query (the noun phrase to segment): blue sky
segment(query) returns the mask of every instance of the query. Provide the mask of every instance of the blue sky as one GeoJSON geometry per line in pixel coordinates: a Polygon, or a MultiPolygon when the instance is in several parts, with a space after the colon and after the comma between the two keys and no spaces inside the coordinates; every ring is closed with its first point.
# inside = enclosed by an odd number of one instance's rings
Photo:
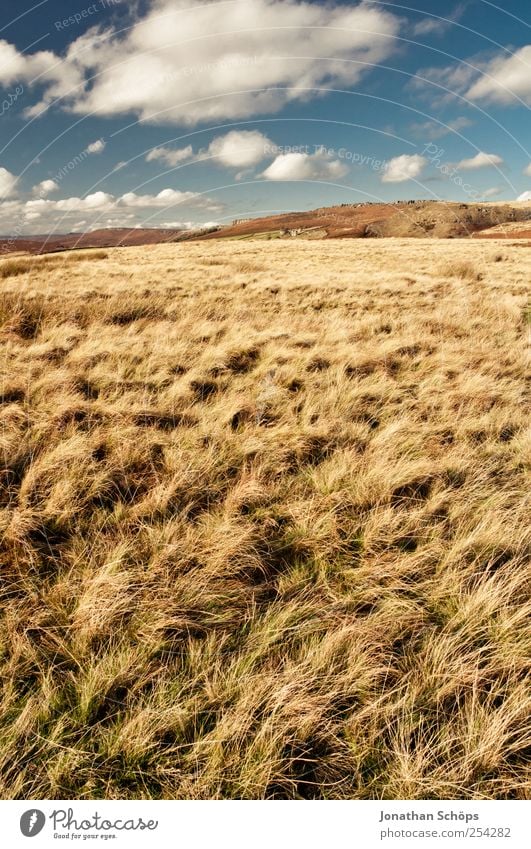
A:
{"type": "Polygon", "coordinates": [[[0,232],[17,234],[82,230],[103,226],[192,226],[275,212],[341,203],[417,198],[465,201],[526,199],[531,191],[531,6],[528,0],[506,0],[503,5],[479,0],[404,0],[400,2],[299,2],[295,0],[144,0],[136,3],[119,0],[41,0],[37,3],[3,0],[0,19],[0,232]]]}

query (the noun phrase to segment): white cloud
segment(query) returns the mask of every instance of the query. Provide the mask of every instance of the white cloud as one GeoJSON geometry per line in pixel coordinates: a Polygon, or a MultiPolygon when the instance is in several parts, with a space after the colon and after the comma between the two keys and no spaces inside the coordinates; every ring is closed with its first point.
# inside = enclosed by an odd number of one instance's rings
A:
{"type": "Polygon", "coordinates": [[[100,139],[88,145],[86,149],[87,153],[92,154],[96,154],[101,153],[104,149],[106,145],[105,141],[102,139],[100,139]]]}
{"type": "Polygon", "coordinates": [[[55,181],[50,179],[42,180],[38,185],[34,186],[32,191],[34,195],[41,197],[45,197],[54,192],[58,190],[59,186],[55,181]]]}
{"type": "Polygon", "coordinates": [[[461,116],[454,120],[448,122],[448,127],[450,131],[459,131],[470,127],[474,125],[474,121],[465,116],[461,116]]]}
{"type": "Polygon", "coordinates": [[[431,120],[419,123],[412,124],[410,128],[419,137],[429,140],[436,140],[449,134],[453,131],[458,133],[462,130],[473,126],[474,122],[465,116],[450,121],[446,124],[441,124],[431,120]]]}
{"type": "Polygon", "coordinates": [[[113,207],[115,200],[113,196],[104,192],[100,191],[89,195],[84,198],[74,197],[54,201],[42,198],[37,200],[31,200],[26,202],[25,209],[31,211],[45,212],[54,211],[64,212],[97,211],[113,207]]]}
{"type": "Polygon", "coordinates": [[[161,190],[157,195],[139,195],[134,192],[129,192],[117,198],[111,195],[101,191],[91,194],[84,198],[72,198],[56,201],[29,201],[28,204],[54,204],[54,208],[60,211],[101,210],[117,207],[122,207],[146,209],[151,208],[166,208],[173,205],[178,205],[190,204],[196,207],[211,209],[219,209],[221,205],[211,199],[194,192],[183,192],[169,188],[161,190]]]}
{"type": "Polygon", "coordinates": [[[97,225],[99,227],[103,226],[110,227],[126,228],[131,226],[134,221],[135,216],[132,212],[128,214],[122,214],[118,216],[110,217],[106,218],[103,222],[98,222],[97,225]]]}
{"type": "Polygon", "coordinates": [[[146,160],[147,162],[160,160],[172,167],[191,158],[194,154],[192,145],[189,145],[181,149],[169,149],[162,147],[153,148],[146,156],[146,160]]]}
{"type": "Polygon", "coordinates": [[[357,83],[363,74],[393,53],[400,24],[398,17],[363,0],[356,5],[309,2],[305,0],[239,0],[221,5],[194,0],[154,0],[148,12],[129,29],[91,29],[73,43],[62,60],[50,53],[24,58],[8,44],[10,77],[30,79],[29,62],[42,66],[44,74],[40,81],[48,85],[41,102],[30,110],[36,115],[55,98],[63,96],[67,107],[76,113],[106,115],[134,114],[145,121],[188,124],[276,112],[292,102],[319,96],[318,87],[345,87],[357,83]]]}
{"type": "Polygon", "coordinates": [[[194,205],[205,206],[209,208],[220,208],[214,202],[208,199],[204,199],[196,193],[192,192],[183,192],[167,188],[155,195],[139,195],[134,192],[130,192],[123,195],[119,200],[119,204],[123,206],[130,207],[152,208],[155,207],[165,208],[174,204],[182,204],[193,201],[194,205]]]}
{"type": "Polygon", "coordinates": [[[479,152],[477,155],[471,158],[462,160],[457,164],[457,168],[464,170],[476,170],[481,168],[502,165],[504,161],[498,154],[490,154],[483,152],[479,152]]]}
{"type": "Polygon", "coordinates": [[[434,17],[432,18],[424,18],[413,26],[413,34],[416,36],[422,36],[432,34],[439,34],[445,31],[448,25],[445,22],[434,17]]]}
{"type": "Polygon", "coordinates": [[[0,40],[0,86],[6,87],[16,83],[24,83],[26,89],[36,86],[45,86],[45,90],[42,100],[27,109],[25,113],[28,118],[41,114],[54,99],[70,94],[73,89],[82,90],[85,77],[85,69],[72,55],[70,49],[65,57],[60,57],[49,51],[39,51],[35,53],[20,53],[15,46],[4,40],[0,40]]]}
{"type": "Polygon", "coordinates": [[[15,192],[17,178],[13,174],[3,167],[0,167],[0,198],[12,196],[15,192]]]}
{"type": "Polygon", "coordinates": [[[208,148],[208,153],[215,158],[221,164],[231,168],[247,168],[257,164],[265,158],[274,146],[273,142],[259,131],[241,131],[235,130],[213,139],[208,148]]]}
{"type": "Polygon", "coordinates": [[[523,175],[531,176],[531,162],[529,165],[525,167],[523,173],[525,174],[523,175]]]}
{"type": "Polygon", "coordinates": [[[174,204],[187,204],[199,208],[220,209],[220,204],[208,197],[200,195],[194,192],[183,192],[169,188],[165,188],[156,195],[139,195],[134,192],[129,192],[117,198],[110,194],[100,191],[90,194],[84,198],[74,197],[58,200],[53,200],[42,198],[26,201],[22,208],[31,211],[57,211],[61,212],[96,211],[120,207],[152,208],[156,207],[165,208],[174,204]]]}
{"type": "Polygon", "coordinates": [[[484,66],[482,75],[477,78],[467,92],[467,96],[472,99],[485,99],[496,102],[509,103],[517,97],[531,104],[531,45],[527,45],[509,55],[503,53],[484,66]]]}
{"type": "Polygon", "coordinates": [[[466,9],[466,4],[462,3],[457,6],[453,12],[448,12],[448,14],[440,17],[434,16],[423,18],[414,25],[413,32],[414,36],[437,35],[442,35],[453,26],[453,24],[461,19],[466,9]]]}
{"type": "Polygon", "coordinates": [[[426,158],[417,154],[412,155],[404,154],[390,160],[386,165],[382,177],[382,182],[397,183],[404,182],[411,179],[414,179],[420,176],[427,162],[426,158]]]}
{"type": "Polygon", "coordinates": [[[517,198],[517,201],[531,201],[531,191],[526,191],[517,198]]]}
{"type": "Polygon", "coordinates": [[[15,46],[2,39],[0,43],[0,85],[7,86],[20,81],[30,81],[41,74],[45,80],[50,80],[53,65],[57,60],[53,53],[46,51],[29,54],[20,53],[15,46]]]}
{"type": "Polygon", "coordinates": [[[486,190],[482,193],[484,198],[496,197],[500,195],[503,191],[503,187],[493,187],[486,190]]]}
{"type": "Polygon", "coordinates": [[[117,197],[102,191],[95,192],[83,198],[73,197],[56,200],[43,197],[37,197],[26,201],[18,200],[0,202],[0,232],[10,233],[15,222],[26,221],[27,227],[17,225],[17,233],[35,232],[30,223],[38,219],[40,232],[67,232],[78,228],[80,216],[89,228],[105,226],[108,220],[125,222],[123,226],[161,226],[155,221],[144,224],[145,220],[157,215],[157,210],[166,210],[178,206],[182,209],[190,208],[208,211],[220,211],[224,206],[212,198],[192,192],[181,192],[167,187],[156,195],[139,195],[133,192],[129,192],[117,197]]]}
{"type": "MultiPolygon", "coordinates": [[[[271,140],[259,131],[233,130],[224,135],[214,138],[206,150],[199,151],[199,155],[213,158],[217,164],[230,168],[246,168],[255,165],[268,156],[275,146],[271,140]]],[[[154,148],[146,155],[146,161],[162,161],[173,167],[195,156],[192,144],[180,149],[171,149],[163,147],[154,148]]]]}
{"type": "Polygon", "coordinates": [[[333,180],[340,179],[349,171],[345,163],[331,157],[323,152],[318,151],[313,154],[298,152],[287,153],[278,155],[268,168],[261,174],[264,178],[275,181],[290,180],[333,180]]]}
{"type": "Polygon", "coordinates": [[[172,221],[168,222],[164,222],[160,224],[161,227],[171,229],[186,230],[191,229],[195,226],[193,222],[189,221],[184,222],[178,221],[172,221]]]}
{"type": "MultiPolygon", "coordinates": [[[[441,67],[431,67],[419,69],[408,85],[415,90],[421,93],[424,98],[429,100],[431,107],[443,104],[452,103],[458,95],[462,97],[476,75],[474,68],[471,63],[441,67]]],[[[480,67],[476,61],[476,67],[480,67]]]]}
{"type": "Polygon", "coordinates": [[[487,61],[482,56],[469,58],[466,63],[420,70],[412,82],[415,88],[425,89],[432,103],[450,101],[455,94],[473,101],[483,100],[505,104],[517,104],[519,99],[531,105],[531,45],[527,45],[515,51],[508,50],[487,61]],[[426,84],[425,80],[429,80],[448,89],[448,93],[442,93],[438,89],[426,84]]]}
{"type": "Polygon", "coordinates": [[[76,209],[89,210],[106,208],[113,203],[113,196],[102,191],[98,191],[87,196],[79,202],[79,198],[71,198],[67,200],[60,200],[56,202],[58,209],[76,209]]]}

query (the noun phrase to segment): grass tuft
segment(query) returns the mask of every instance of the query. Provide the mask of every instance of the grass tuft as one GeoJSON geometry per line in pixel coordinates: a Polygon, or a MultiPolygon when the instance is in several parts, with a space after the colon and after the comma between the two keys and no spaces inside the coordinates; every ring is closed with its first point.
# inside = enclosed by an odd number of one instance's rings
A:
{"type": "Polygon", "coordinates": [[[529,252],[503,243],[504,264],[492,262],[491,242],[309,242],[265,239],[136,248],[1,261],[0,334],[5,348],[0,379],[0,679],[0,795],[4,798],[340,799],[529,798],[530,634],[527,361],[529,252]]]}

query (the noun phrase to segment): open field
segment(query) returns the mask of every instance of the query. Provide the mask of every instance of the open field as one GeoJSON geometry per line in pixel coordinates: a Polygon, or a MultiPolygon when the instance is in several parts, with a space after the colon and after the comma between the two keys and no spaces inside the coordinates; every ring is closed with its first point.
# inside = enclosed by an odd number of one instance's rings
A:
{"type": "Polygon", "coordinates": [[[529,793],[531,610],[529,594],[529,357],[531,252],[501,241],[213,241],[82,253],[49,259],[18,257],[0,261],[0,441],[1,627],[0,794],[3,798],[525,798],[529,793]]]}

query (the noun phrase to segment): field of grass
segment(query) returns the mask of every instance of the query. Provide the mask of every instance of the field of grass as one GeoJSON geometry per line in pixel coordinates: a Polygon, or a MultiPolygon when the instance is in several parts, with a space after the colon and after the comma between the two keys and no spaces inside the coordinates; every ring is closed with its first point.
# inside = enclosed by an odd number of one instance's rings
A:
{"type": "Polygon", "coordinates": [[[329,798],[525,798],[529,793],[531,610],[529,591],[529,291],[531,251],[504,242],[340,241],[211,242],[108,250],[106,254],[0,260],[0,595],[0,795],[4,798],[329,798]]]}

